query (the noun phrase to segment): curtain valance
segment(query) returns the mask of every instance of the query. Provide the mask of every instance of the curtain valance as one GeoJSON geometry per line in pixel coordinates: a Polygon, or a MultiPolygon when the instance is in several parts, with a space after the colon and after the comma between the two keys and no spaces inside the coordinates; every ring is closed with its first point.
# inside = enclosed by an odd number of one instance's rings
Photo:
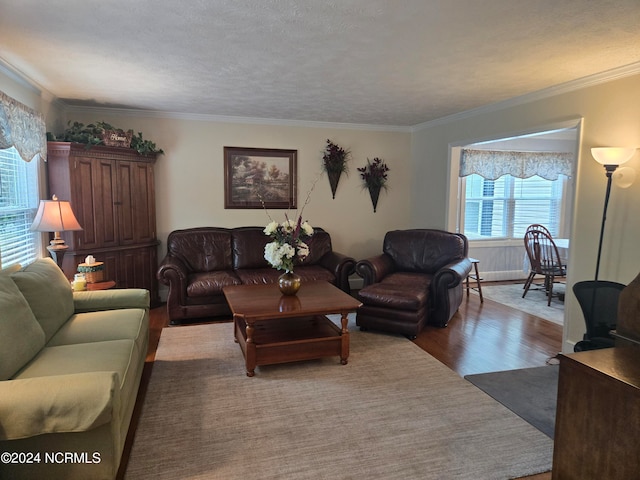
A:
{"type": "Polygon", "coordinates": [[[38,153],[44,159],[46,159],[47,148],[46,137],[46,128],[43,115],[1,92],[0,93],[0,149],[7,149],[14,146],[23,160],[30,162],[38,153]]]}
{"type": "Polygon", "coordinates": [[[501,176],[507,174],[517,178],[527,178],[537,175],[548,180],[556,180],[560,174],[572,177],[573,154],[566,152],[527,152],[462,149],[459,177],[477,174],[489,180],[496,180],[501,176]]]}

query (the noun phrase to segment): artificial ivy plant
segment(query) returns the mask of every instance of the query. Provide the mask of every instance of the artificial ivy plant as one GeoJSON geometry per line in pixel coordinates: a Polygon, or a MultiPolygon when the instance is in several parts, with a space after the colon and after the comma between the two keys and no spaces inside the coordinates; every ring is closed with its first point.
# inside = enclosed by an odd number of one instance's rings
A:
{"type": "MultiPolygon", "coordinates": [[[[97,122],[94,124],[85,125],[79,122],[74,122],[68,121],[68,126],[63,133],[57,135],[47,132],[47,141],[62,141],[86,144],[88,149],[94,145],[103,145],[103,133],[108,130],[124,131],[105,122],[97,122]]],[[[144,155],[155,154],[164,154],[163,150],[157,147],[155,143],[149,140],[143,139],[142,133],[138,131],[138,135],[132,135],[130,148],[134,149],[140,154],[144,155]]]]}

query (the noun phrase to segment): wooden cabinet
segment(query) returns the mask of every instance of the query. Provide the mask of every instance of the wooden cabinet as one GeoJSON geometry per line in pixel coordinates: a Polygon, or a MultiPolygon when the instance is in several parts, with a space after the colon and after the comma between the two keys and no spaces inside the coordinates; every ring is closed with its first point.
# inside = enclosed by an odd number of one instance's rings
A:
{"type": "Polygon", "coordinates": [[[55,194],[62,200],[69,200],[83,230],[78,232],[64,232],[62,235],[69,248],[64,258],[63,271],[71,278],[86,256],[91,254],[99,261],[105,262],[105,279],[114,280],[118,288],[145,288],[150,291],[152,304],[156,306],[159,302],[156,276],[157,264],[157,247],[155,210],[154,165],[156,157],[139,155],[133,150],[125,148],[97,146],[87,149],[85,145],[62,142],[48,142],[48,182],[50,195],[55,194]]]}
{"type": "Polygon", "coordinates": [[[640,466],[640,348],[630,347],[615,347],[560,356],[560,366],[552,474],[553,480],[586,479],[626,480],[639,477],[640,466]]]}

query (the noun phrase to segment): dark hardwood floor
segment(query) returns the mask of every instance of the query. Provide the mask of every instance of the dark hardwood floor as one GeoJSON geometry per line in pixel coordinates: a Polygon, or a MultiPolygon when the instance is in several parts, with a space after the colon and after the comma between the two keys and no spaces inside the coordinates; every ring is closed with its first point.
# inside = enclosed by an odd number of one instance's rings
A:
{"type": "MultiPolygon", "coordinates": [[[[426,327],[414,342],[424,350],[462,376],[470,374],[542,366],[561,351],[562,335],[562,327],[556,324],[487,299],[482,304],[475,294],[465,295],[463,303],[446,328],[426,327]]],[[[139,394],[118,478],[123,479],[130,450],[161,333],[163,328],[188,328],[188,326],[168,327],[169,321],[164,305],[150,310],[150,336],[148,353],[139,394]]],[[[530,480],[543,480],[550,479],[550,473],[527,477],[530,480]]],[[[217,319],[214,321],[230,321],[230,319],[217,319]]]]}

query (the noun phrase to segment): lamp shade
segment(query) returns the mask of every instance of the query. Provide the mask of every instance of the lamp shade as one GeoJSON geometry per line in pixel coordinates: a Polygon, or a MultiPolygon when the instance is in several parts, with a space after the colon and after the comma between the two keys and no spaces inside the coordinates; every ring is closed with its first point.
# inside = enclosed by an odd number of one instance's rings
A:
{"type": "Polygon", "coordinates": [[[597,162],[603,165],[620,165],[628,161],[634,154],[636,149],[635,148],[615,147],[596,147],[591,149],[592,155],[597,162]]]}
{"type": "Polygon", "coordinates": [[[73,212],[69,201],[59,201],[55,195],[52,200],[41,200],[34,220],[31,227],[31,230],[47,232],[77,231],[82,229],[73,212]]]}

